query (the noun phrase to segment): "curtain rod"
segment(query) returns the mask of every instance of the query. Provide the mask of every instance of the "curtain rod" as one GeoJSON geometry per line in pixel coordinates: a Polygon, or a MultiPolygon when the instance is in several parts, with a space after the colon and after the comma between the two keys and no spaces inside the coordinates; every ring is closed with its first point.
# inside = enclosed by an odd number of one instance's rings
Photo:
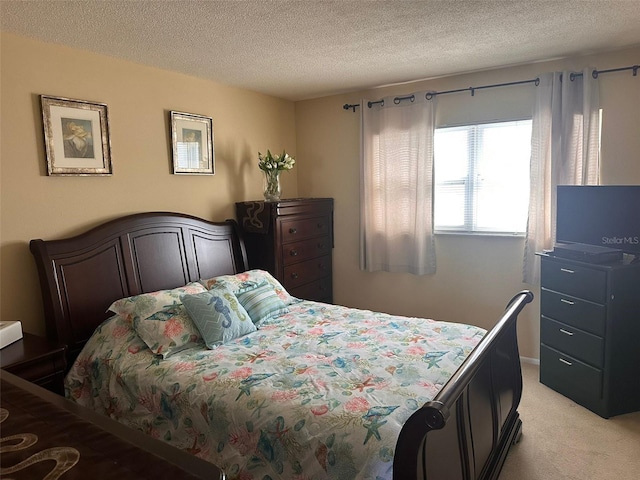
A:
{"type": "MultiPolygon", "coordinates": [[[[428,92],[425,96],[428,101],[437,95],[441,95],[453,93],[470,92],[473,97],[476,90],[532,83],[538,86],[540,81],[538,77],[534,79],[487,85],[450,90],[438,92],[428,92]]],[[[596,80],[600,74],[631,70],[633,71],[632,75],[637,77],[640,65],[634,65],[632,66],[602,70],[594,70],[591,75],[596,80]]],[[[399,105],[400,101],[408,99],[413,102],[415,98],[414,95],[402,96],[398,96],[394,98],[394,103],[399,105]]],[[[344,104],[342,109],[347,110],[351,109],[355,114],[355,109],[361,104],[344,104]]],[[[370,108],[376,104],[380,104],[384,105],[384,100],[370,101],[366,104],[370,108]]],[[[570,77],[571,82],[578,77],[582,77],[584,73],[577,73],[571,72],[570,77]]]]}

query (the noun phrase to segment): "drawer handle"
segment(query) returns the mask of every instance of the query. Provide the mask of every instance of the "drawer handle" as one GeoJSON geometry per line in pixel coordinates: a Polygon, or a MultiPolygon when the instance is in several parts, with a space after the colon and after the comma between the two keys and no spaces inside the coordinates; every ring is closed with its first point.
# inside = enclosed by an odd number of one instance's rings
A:
{"type": "Polygon", "coordinates": [[[559,358],[559,361],[569,366],[572,366],[572,363],[562,358],[559,358]]]}
{"type": "Polygon", "coordinates": [[[297,229],[295,228],[290,228],[289,231],[290,234],[295,234],[297,233],[297,229]]]}
{"type": "Polygon", "coordinates": [[[318,264],[318,268],[321,270],[325,270],[326,268],[326,266],[325,265],[321,263],[322,264],[318,264]]]}
{"type": "Polygon", "coordinates": [[[318,229],[322,229],[324,226],[324,224],[319,222],[318,224],[317,222],[317,227],[318,229]]]}
{"type": "Polygon", "coordinates": [[[571,274],[573,274],[576,272],[574,271],[569,269],[563,268],[559,269],[563,272],[571,274]]]}
{"type": "Polygon", "coordinates": [[[319,248],[317,249],[324,249],[325,245],[324,243],[318,243],[317,247],[319,248]]]}
{"type": "Polygon", "coordinates": [[[570,305],[575,305],[575,302],[562,298],[561,297],[560,302],[570,305]]]}
{"type": "Polygon", "coordinates": [[[569,336],[573,336],[575,334],[571,332],[561,328],[558,330],[563,333],[569,336]]]}
{"type": "Polygon", "coordinates": [[[294,273],[290,273],[292,274],[290,275],[292,279],[296,279],[298,278],[298,274],[296,272],[292,272],[294,273]]]}
{"type": "Polygon", "coordinates": [[[293,249],[291,249],[289,253],[291,255],[289,256],[294,256],[294,257],[298,255],[298,254],[297,250],[293,249]]]}

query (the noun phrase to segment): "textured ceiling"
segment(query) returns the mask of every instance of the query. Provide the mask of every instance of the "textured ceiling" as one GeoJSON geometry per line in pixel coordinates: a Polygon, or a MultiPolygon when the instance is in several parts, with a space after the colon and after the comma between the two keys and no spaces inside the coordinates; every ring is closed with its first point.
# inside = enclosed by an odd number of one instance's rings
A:
{"type": "Polygon", "coordinates": [[[446,75],[598,52],[640,44],[640,0],[346,0],[342,1],[308,0],[132,0],[16,1],[0,0],[1,30],[208,79],[292,100],[297,100],[446,75]]]}

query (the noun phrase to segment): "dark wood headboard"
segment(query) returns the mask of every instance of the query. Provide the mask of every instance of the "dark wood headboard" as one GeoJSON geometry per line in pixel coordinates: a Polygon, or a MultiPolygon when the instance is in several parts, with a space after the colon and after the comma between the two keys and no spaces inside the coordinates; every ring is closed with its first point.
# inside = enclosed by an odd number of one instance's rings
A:
{"type": "Polygon", "coordinates": [[[178,287],[199,279],[245,271],[247,266],[246,251],[236,223],[232,220],[216,223],[183,214],[163,212],[154,212],[130,215],[113,220],[74,237],[48,241],[38,239],[30,241],[30,249],[36,261],[43,298],[47,337],[67,345],[69,367],[97,326],[112,315],[107,309],[117,299],[148,292],[178,287]]]}

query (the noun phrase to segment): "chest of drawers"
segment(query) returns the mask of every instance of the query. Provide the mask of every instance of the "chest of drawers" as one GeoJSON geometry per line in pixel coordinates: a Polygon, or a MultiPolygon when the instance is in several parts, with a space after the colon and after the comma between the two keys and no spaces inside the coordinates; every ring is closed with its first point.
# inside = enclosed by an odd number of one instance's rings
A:
{"type": "Polygon", "coordinates": [[[640,410],[640,349],[637,344],[640,339],[640,264],[597,265],[544,255],[541,259],[540,381],[550,387],[605,418],[624,413],[640,410]]]}
{"type": "Polygon", "coordinates": [[[333,205],[333,198],[303,198],[284,200],[277,202],[240,202],[235,205],[238,221],[242,229],[248,256],[249,267],[267,270],[279,280],[291,295],[301,298],[331,303],[333,299],[332,292],[333,205]]]}

